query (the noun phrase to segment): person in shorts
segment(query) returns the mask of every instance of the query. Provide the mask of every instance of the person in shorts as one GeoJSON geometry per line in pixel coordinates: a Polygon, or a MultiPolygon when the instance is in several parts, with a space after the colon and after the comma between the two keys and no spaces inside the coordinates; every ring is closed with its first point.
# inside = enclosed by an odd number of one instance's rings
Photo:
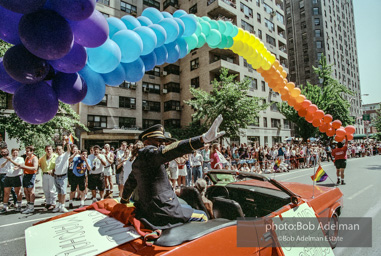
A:
{"type": "Polygon", "coordinates": [[[73,162],[73,173],[71,190],[70,197],[69,205],[69,209],[73,209],[73,198],[74,198],[77,186],[79,187],[80,199],[80,204],[79,208],[82,208],[84,205],[85,195],[86,175],[87,171],[91,170],[90,166],[91,166],[87,157],[87,150],[81,150],[79,155],[73,156],[69,158],[69,162],[73,162]]]}
{"type": "Polygon", "coordinates": [[[335,158],[334,163],[337,170],[337,183],[339,186],[340,182],[340,177],[341,179],[341,185],[345,185],[346,184],[344,181],[344,171],[346,167],[347,151],[348,145],[348,141],[347,136],[345,136],[345,140],[346,140],[345,146],[344,147],[342,142],[337,143],[337,149],[336,147],[333,151],[332,149],[332,156],[335,158]]]}
{"type": "Polygon", "coordinates": [[[112,197],[113,191],[113,185],[112,178],[113,172],[112,165],[114,162],[114,153],[110,151],[110,146],[109,144],[105,144],[104,147],[105,152],[104,156],[106,157],[106,161],[107,163],[105,167],[104,166],[105,185],[105,193],[104,198],[112,197]]]}
{"type": "Polygon", "coordinates": [[[93,199],[93,203],[97,201],[96,194],[97,189],[99,190],[100,198],[103,199],[104,195],[105,186],[104,167],[107,166],[107,162],[106,158],[102,153],[101,155],[100,146],[96,145],[94,147],[94,159],[92,163],[91,164],[92,167],[88,178],[88,187],[91,191],[93,199]]]}
{"type": "Polygon", "coordinates": [[[22,179],[23,170],[20,166],[24,163],[24,159],[18,156],[19,154],[19,150],[14,148],[11,152],[11,156],[5,156],[5,161],[0,166],[0,168],[4,168],[7,173],[4,182],[4,191],[3,204],[3,208],[0,213],[4,213],[8,211],[8,202],[12,187],[14,187],[15,192],[17,196],[17,202],[16,211],[20,212],[22,204],[22,195],[21,191],[22,179]]]}
{"type": "Polygon", "coordinates": [[[26,149],[26,158],[24,163],[21,167],[24,169],[23,184],[25,196],[25,197],[27,201],[26,209],[21,213],[26,214],[33,213],[34,211],[35,193],[34,194],[35,181],[39,163],[38,162],[38,158],[34,153],[34,147],[32,146],[27,146],[26,149]]]}

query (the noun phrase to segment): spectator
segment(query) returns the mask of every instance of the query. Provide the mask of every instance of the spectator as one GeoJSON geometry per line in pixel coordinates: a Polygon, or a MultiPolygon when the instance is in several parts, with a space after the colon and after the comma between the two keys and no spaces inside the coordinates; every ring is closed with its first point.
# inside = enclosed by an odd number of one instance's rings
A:
{"type": "Polygon", "coordinates": [[[52,210],[55,208],[55,204],[57,197],[57,193],[55,184],[53,174],[55,166],[55,162],[58,155],[55,153],[53,153],[53,148],[51,145],[47,145],[46,144],[45,149],[46,154],[42,157],[39,160],[39,167],[41,168],[42,172],[42,180],[43,190],[45,195],[46,203],[44,211],[50,210],[52,210]]]}
{"type": "Polygon", "coordinates": [[[104,166],[104,172],[105,184],[105,188],[106,192],[105,193],[104,198],[112,197],[113,191],[113,187],[112,176],[113,174],[112,169],[112,165],[114,162],[114,156],[113,152],[110,151],[110,146],[109,144],[105,144],[104,146],[106,162],[106,166],[104,166]]]}
{"type": "Polygon", "coordinates": [[[34,155],[34,147],[32,146],[27,146],[26,149],[26,158],[24,163],[21,167],[24,169],[23,184],[24,189],[25,197],[27,201],[26,209],[21,213],[25,214],[32,213],[34,212],[34,208],[35,196],[34,189],[36,176],[38,169],[38,160],[37,156],[34,155]]]}
{"type": "Polygon", "coordinates": [[[94,147],[94,159],[92,162],[91,166],[92,166],[91,170],[89,174],[88,182],[89,182],[88,186],[91,191],[92,194],[93,202],[97,201],[96,193],[98,189],[99,191],[101,201],[104,197],[105,182],[104,173],[104,168],[107,164],[107,162],[106,157],[102,154],[101,153],[100,146],[96,145],[94,147]]]}
{"type": "Polygon", "coordinates": [[[222,164],[220,159],[218,155],[218,153],[220,150],[220,144],[216,143],[214,143],[210,152],[211,166],[212,169],[222,169],[222,164]]]}
{"type": "Polygon", "coordinates": [[[198,178],[203,178],[203,172],[202,168],[204,159],[203,158],[201,154],[196,150],[195,149],[192,153],[190,160],[191,161],[193,178],[193,181],[194,185],[198,178]]]}
{"type": "MultiPolygon", "coordinates": [[[[87,150],[81,150],[79,155],[74,155],[74,154],[69,158],[69,162],[73,162],[73,185],[71,188],[69,207],[71,209],[73,209],[73,204],[72,200],[74,197],[75,191],[78,185],[80,196],[80,204],[79,208],[82,208],[84,205],[84,201],[85,197],[84,193],[85,191],[86,177],[87,172],[91,171],[89,159],[88,161],[87,156],[87,150]]],[[[101,181],[98,181],[98,185],[101,185],[101,181]]],[[[93,193],[93,202],[95,197],[93,193]]],[[[92,186],[93,184],[94,180],[93,182],[92,180],[92,186]]],[[[96,166],[97,164],[93,165],[96,166]]]]}

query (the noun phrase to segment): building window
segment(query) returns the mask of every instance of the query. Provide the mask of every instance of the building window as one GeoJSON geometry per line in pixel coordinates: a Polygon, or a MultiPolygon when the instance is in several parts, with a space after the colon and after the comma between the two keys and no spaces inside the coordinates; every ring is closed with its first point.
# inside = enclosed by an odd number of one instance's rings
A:
{"type": "Polygon", "coordinates": [[[258,38],[261,39],[262,39],[262,32],[259,28],[258,30],[258,38]]]}
{"type": "Polygon", "coordinates": [[[261,83],[262,91],[265,92],[266,90],[266,83],[263,81],[261,81],[261,83]]]}
{"type": "Polygon", "coordinates": [[[315,32],[315,37],[321,37],[321,30],[320,29],[316,29],[315,32]]]}
{"type": "Polygon", "coordinates": [[[158,94],[160,94],[160,84],[156,84],[145,82],[142,83],[142,88],[143,92],[158,94]]]}
{"type": "Polygon", "coordinates": [[[271,122],[271,127],[274,128],[281,128],[281,123],[280,119],[273,119],[272,117],[271,122]]]}
{"type": "Polygon", "coordinates": [[[276,14],[277,19],[280,23],[284,24],[284,16],[277,11],[276,14]]]}
{"type": "Polygon", "coordinates": [[[267,121],[267,117],[263,117],[263,127],[267,128],[268,126],[267,121]]]}
{"type": "Polygon", "coordinates": [[[270,110],[274,112],[279,112],[279,110],[277,106],[277,102],[272,101],[270,106],[270,110]]]}
{"type": "Polygon", "coordinates": [[[136,109],[136,98],[127,97],[119,96],[119,107],[122,108],[127,108],[136,109]]]}
{"type": "Polygon", "coordinates": [[[251,18],[253,17],[253,13],[252,9],[247,6],[241,2],[240,7],[241,12],[243,12],[244,13],[246,18],[251,17],[251,18]]]}
{"type": "Polygon", "coordinates": [[[317,58],[319,62],[322,56],[322,53],[317,53],[317,58]]]}
{"type": "Polygon", "coordinates": [[[259,8],[260,6],[260,0],[256,0],[256,4],[259,8]]]}
{"type": "Polygon", "coordinates": [[[261,22],[261,16],[258,12],[257,14],[257,20],[260,24],[261,22]]]}
{"type": "Polygon", "coordinates": [[[153,0],[144,0],[143,3],[144,5],[156,8],[156,9],[160,10],[160,2],[153,0]]]}
{"type": "Polygon", "coordinates": [[[170,74],[179,75],[180,73],[180,69],[178,65],[170,64],[171,65],[166,65],[168,66],[164,67],[164,72],[165,70],[166,74],[170,74]]]}
{"type": "Polygon", "coordinates": [[[275,39],[267,34],[266,35],[266,42],[271,45],[275,47],[276,47],[276,43],[275,39]]]}
{"type": "Polygon", "coordinates": [[[189,13],[197,13],[197,4],[193,5],[190,9],[189,7],[189,13]]]}
{"type": "Polygon", "coordinates": [[[136,16],[137,11],[137,7],[128,3],[127,3],[123,1],[120,2],[120,7],[121,11],[122,11],[126,12],[130,14],[135,14],[136,16]]]}
{"type": "Polygon", "coordinates": [[[241,27],[245,30],[251,33],[254,33],[254,27],[247,22],[246,22],[243,20],[241,20],[241,27]]]}
{"type": "Polygon", "coordinates": [[[88,114],[87,127],[92,128],[107,128],[107,116],[89,115],[88,114]]]}
{"type": "Polygon", "coordinates": [[[290,124],[289,120],[285,119],[284,120],[284,128],[286,129],[290,129],[290,124]]]}
{"type": "Polygon", "coordinates": [[[299,3],[299,5],[300,9],[304,8],[304,0],[301,0],[299,3]]]}
{"type": "Polygon", "coordinates": [[[192,71],[196,69],[199,68],[199,58],[198,58],[191,60],[190,65],[191,72],[192,71]]]}
{"type": "Polygon", "coordinates": [[[318,48],[318,49],[322,48],[322,41],[317,41],[316,44],[316,48],[318,48]]]}
{"type": "Polygon", "coordinates": [[[320,24],[320,18],[315,18],[314,21],[315,26],[321,25],[320,24]]]}
{"type": "Polygon", "coordinates": [[[109,18],[110,15],[106,13],[101,12],[101,13],[106,19],[109,18]]]}
{"type": "Polygon", "coordinates": [[[265,3],[264,4],[264,9],[266,12],[270,14],[273,13],[273,8],[272,8],[268,5],[265,3]]]}
{"type": "Polygon", "coordinates": [[[123,129],[126,128],[136,128],[136,118],[128,117],[119,117],[119,128],[123,129]]]}
{"type": "Polygon", "coordinates": [[[6,109],[8,108],[7,99],[7,93],[1,92],[0,93],[0,109],[6,109]]]}
{"type": "Polygon", "coordinates": [[[314,7],[313,10],[313,15],[319,15],[319,8],[318,7],[314,7]]]}
{"type": "Polygon", "coordinates": [[[199,77],[194,77],[196,78],[191,79],[191,87],[194,88],[199,88],[200,86],[199,77]]]}
{"type": "Polygon", "coordinates": [[[182,110],[180,108],[180,101],[175,101],[172,100],[164,102],[164,112],[169,111],[178,111],[182,110]]]}
{"type": "Polygon", "coordinates": [[[254,119],[253,123],[249,124],[249,125],[257,127],[259,127],[259,117],[254,117],[254,119]]]}
{"type": "Polygon", "coordinates": [[[318,0],[312,0],[312,4],[317,4],[318,2],[318,0]]]}
{"type": "Polygon", "coordinates": [[[305,18],[305,11],[304,8],[301,12],[300,10],[300,16],[301,18],[305,18]]]}
{"type": "Polygon", "coordinates": [[[103,99],[97,104],[95,105],[98,106],[107,106],[107,95],[104,95],[103,99]]]}
{"type": "Polygon", "coordinates": [[[152,126],[157,124],[161,124],[161,121],[159,120],[147,119],[143,119],[143,129],[146,129],[152,126]]]}
{"type": "Polygon", "coordinates": [[[168,94],[170,92],[180,93],[180,85],[179,83],[171,82],[170,83],[164,84],[164,89],[167,90],[168,94]]]}
{"type": "Polygon", "coordinates": [[[169,120],[164,120],[164,125],[167,129],[167,127],[174,128],[181,128],[180,121],[180,119],[167,119],[169,120]]]}
{"type": "Polygon", "coordinates": [[[110,0],[98,0],[97,3],[102,4],[108,6],[110,5],[110,0]]]}
{"type": "Polygon", "coordinates": [[[150,111],[157,112],[161,112],[161,106],[160,102],[148,101],[144,100],[143,99],[142,104],[143,111],[150,111]]]}
{"type": "Polygon", "coordinates": [[[265,26],[271,31],[275,31],[274,27],[274,23],[267,19],[265,19],[265,26]]]}
{"type": "Polygon", "coordinates": [[[249,77],[245,77],[250,81],[249,86],[249,90],[252,91],[257,90],[258,88],[257,83],[257,79],[249,77]]]}
{"type": "Polygon", "coordinates": [[[158,77],[160,77],[160,67],[156,67],[156,65],[153,70],[147,71],[146,74],[151,75],[158,77]]]}
{"type": "Polygon", "coordinates": [[[119,85],[119,88],[132,89],[136,89],[136,83],[134,82],[130,82],[124,81],[123,83],[119,85]]]}

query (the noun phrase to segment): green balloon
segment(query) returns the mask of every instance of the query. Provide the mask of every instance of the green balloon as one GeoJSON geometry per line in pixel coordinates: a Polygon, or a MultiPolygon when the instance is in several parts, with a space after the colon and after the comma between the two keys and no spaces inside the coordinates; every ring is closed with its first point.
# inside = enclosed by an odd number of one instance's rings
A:
{"type": "Polygon", "coordinates": [[[223,35],[222,33],[221,35],[221,41],[217,46],[217,48],[224,49],[226,46],[228,41],[227,36],[223,35]]]}
{"type": "Polygon", "coordinates": [[[196,35],[199,36],[200,36],[200,35],[202,32],[202,27],[200,23],[198,21],[197,24],[197,28],[195,32],[196,35]]]}
{"type": "Polygon", "coordinates": [[[217,21],[213,20],[209,21],[209,23],[210,24],[212,29],[220,30],[219,29],[219,23],[217,21]]]}
{"type": "Polygon", "coordinates": [[[211,28],[210,24],[208,23],[210,22],[202,21],[200,22],[202,29],[202,33],[206,36],[208,36],[210,32],[211,28]]]}
{"type": "Polygon", "coordinates": [[[198,36],[198,43],[197,48],[201,48],[206,42],[206,37],[202,32],[201,35],[198,36]]]}
{"type": "Polygon", "coordinates": [[[202,17],[203,20],[208,22],[212,20],[208,17],[206,16],[205,16],[202,17]]]}
{"type": "Polygon", "coordinates": [[[231,36],[227,36],[227,43],[225,47],[225,48],[229,48],[228,49],[232,47],[234,43],[234,41],[232,37],[231,36]]]}
{"type": "Polygon", "coordinates": [[[225,22],[226,27],[226,31],[225,29],[224,33],[226,36],[230,36],[233,31],[233,27],[234,25],[229,21],[227,22],[225,22]]]}
{"type": "Polygon", "coordinates": [[[224,21],[220,20],[218,20],[219,28],[220,33],[223,34],[224,34],[224,33],[226,30],[226,25],[224,21]]]}
{"type": "Polygon", "coordinates": [[[216,47],[221,41],[221,34],[218,30],[214,29],[211,29],[210,33],[209,34],[206,38],[206,43],[207,41],[208,45],[216,47]]]}
{"type": "Polygon", "coordinates": [[[230,36],[234,38],[238,33],[238,27],[234,25],[233,24],[233,29],[230,35],[230,36]]]}
{"type": "Polygon", "coordinates": [[[198,43],[198,37],[194,34],[190,35],[192,36],[186,37],[184,38],[188,45],[189,50],[190,49],[193,49],[197,47],[198,43]]]}

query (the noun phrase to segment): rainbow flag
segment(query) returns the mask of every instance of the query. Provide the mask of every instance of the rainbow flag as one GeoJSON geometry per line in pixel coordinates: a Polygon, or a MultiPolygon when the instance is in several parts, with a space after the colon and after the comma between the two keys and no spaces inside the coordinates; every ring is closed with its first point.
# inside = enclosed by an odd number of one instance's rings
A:
{"type": "Polygon", "coordinates": [[[74,144],[74,139],[71,133],[68,137],[69,138],[68,143],[71,144],[69,145],[74,144]]]}
{"type": "Polygon", "coordinates": [[[281,162],[279,159],[275,161],[273,169],[276,171],[276,169],[277,171],[280,165],[280,161],[281,162]]]}
{"type": "Polygon", "coordinates": [[[319,166],[315,174],[311,176],[311,179],[316,181],[317,182],[321,182],[325,181],[328,177],[328,176],[321,166],[319,166]]]}

